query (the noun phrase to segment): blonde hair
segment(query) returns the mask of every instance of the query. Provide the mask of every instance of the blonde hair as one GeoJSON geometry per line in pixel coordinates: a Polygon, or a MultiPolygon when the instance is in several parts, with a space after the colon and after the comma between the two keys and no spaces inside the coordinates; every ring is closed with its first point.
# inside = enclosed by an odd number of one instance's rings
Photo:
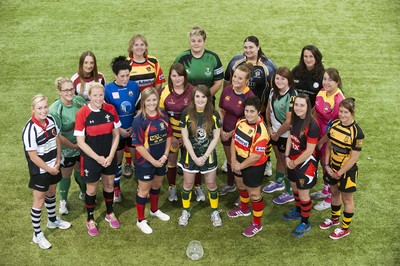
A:
{"type": "Polygon", "coordinates": [[[145,53],[144,51],[143,57],[146,57],[148,54],[148,43],[146,39],[143,35],[137,34],[132,36],[129,42],[128,48],[127,50],[130,57],[133,57],[133,52],[132,47],[136,41],[136,40],[141,39],[139,40],[143,41],[146,46],[145,53]]]}
{"type": "Polygon", "coordinates": [[[103,94],[105,91],[104,87],[101,83],[97,82],[94,82],[90,84],[88,91],[88,95],[91,95],[92,90],[95,88],[101,88],[103,90],[103,94]]]}
{"type": "Polygon", "coordinates": [[[48,99],[48,98],[41,94],[36,94],[38,95],[33,96],[31,101],[31,105],[32,111],[36,105],[37,104],[42,101],[46,101],[47,103],[48,99]]]}
{"type": "Polygon", "coordinates": [[[70,82],[72,85],[73,83],[70,79],[63,77],[58,77],[55,81],[55,85],[57,90],[60,91],[61,91],[62,85],[67,82],[70,82]]]}
{"type": "Polygon", "coordinates": [[[194,36],[201,36],[205,42],[206,40],[206,33],[203,29],[198,26],[194,26],[190,32],[189,33],[189,39],[194,36]]]}
{"type": "Polygon", "coordinates": [[[147,118],[147,114],[145,111],[145,102],[152,94],[156,95],[157,101],[158,102],[156,110],[157,114],[160,114],[159,99],[159,94],[157,89],[153,87],[148,87],[141,92],[141,104],[140,102],[141,108],[141,113],[144,118],[147,118]]]}

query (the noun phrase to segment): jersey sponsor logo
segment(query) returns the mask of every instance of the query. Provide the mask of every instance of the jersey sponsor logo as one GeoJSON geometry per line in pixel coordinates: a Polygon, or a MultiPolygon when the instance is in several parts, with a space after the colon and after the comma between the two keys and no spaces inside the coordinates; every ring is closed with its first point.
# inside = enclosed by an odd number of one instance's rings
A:
{"type": "Polygon", "coordinates": [[[161,74],[159,77],[159,79],[160,81],[164,79],[164,74],[161,74]]]}
{"type": "Polygon", "coordinates": [[[90,124],[94,124],[96,122],[94,120],[90,120],[89,123],[90,124]]]}
{"type": "Polygon", "coordinates": [[[150,79],[147,79],[139,81],[138,84],[140,87],[147,86],[153,84],[154,78],[150,79]]]}
{"type": "Polygon", "coordinates": [[[200,140],[202,140],[206,138],[206,133],[204,129],[199,127],[197,130],[197,138],[200,140]]]}
{"type": "Polygon", "coordinates": [[[150,175],[147,175],[143,176],[143,179],[148,180],[150,179],[150,175]]]}
{"type": "Polygon", "coordinates": [[[119,99],[120,97],[119,92],[112,92],[112,95],[113,99],[119,99]]]}
{"type": "Polygon", "coordinates": [[[257,146],[255,147],[255,151],[260,152],[265,152],[266,148],[265,147],[261,147],[257,146]]]}
{"type": "Polygon", "coordinates": [[[294,83],[299,83],[299,80],[298,79],[294,79],[294,83]]]}
{"type": "Polygon", "coordinates": [[[356,147],[358,148],[362,148],[363,144],[363,139],[359,139],[357,140],[356,141],[356,147]]]}
{"type": "Polygon", "coordinates": [[[235,141],[242,145],[246,147],[248,147],[249,144],[250,143],[236,134],[235,135],[235,141]]]}
{"type": "Polygon", "coordinates": [[[164,134],[158,134],[150,136],[149,140],[154,144],[158,144],[164,142],[166,139],[167,135],[166,133],[164,134]]]}
{"type": "Polygon", "coordinates": [[[313,86],[316,90],[319,86],[319,83],[318,82],[314,82],[313,85],[313,86]]]}
{"type": "Polygon", "coordinates": [[[132,108],[132,104],[128,101],[123,101],[120,106],[121,111],[126,114],[127,113],[129,113],[130,112],[132,108]]]}
{"type": "Polygon", "coordinates": [[[211,72],[209,67],[207,67],[205,72],[203,73],[208,77],[210,77],[212,73],[211,72]]]}

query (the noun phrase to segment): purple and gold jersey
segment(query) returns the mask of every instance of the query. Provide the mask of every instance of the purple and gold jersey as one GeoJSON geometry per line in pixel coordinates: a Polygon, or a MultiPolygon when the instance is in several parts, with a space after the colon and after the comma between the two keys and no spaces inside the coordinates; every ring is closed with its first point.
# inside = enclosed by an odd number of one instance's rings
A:
{"type": "Polygon", "coordinates": [[[193,90],[193,86],[189,83],[187,87],[182,94],[178,94],[173,90],[171,91],[168,86],[164,87],[163,91],[161,92],[160,99],[160,108],[164,109],[167,113],[169,117],[173,132],[173,136],[176,138],[181,138],[181,129],[179,125],[181,119],[181,115],[184,109],[188,107],[192,96],[193,90]]]}
{"type": "Polygon", "coordinates": [[[225,87],[220,97],[219,106],[222,109],[226,111],[223,121],[223,131],[228,132],[234,130],[238,119],[244,116],[244,103],[246,99],[255,95],[247,85],[242,94],[237,94],[234,90],[232,85],[228,85],[230,86],[225,87]]]}
{"type": "MultiPolygon", "coordinates": [[[[162,112],[154,117],[145,117],[141,114],[135,117],[132,124],[132,146],[143,146],[150,154],[154,159],[158,160],[164,155],[166,147],[167,138],[172,137],[172,130],[170,122],[166,112],[162,112]]],[[[142,157],[138,151],[136,151],[136,159],[135,164],[139,165],[143,167],[152,167],[152,164],[142,157]]]]}

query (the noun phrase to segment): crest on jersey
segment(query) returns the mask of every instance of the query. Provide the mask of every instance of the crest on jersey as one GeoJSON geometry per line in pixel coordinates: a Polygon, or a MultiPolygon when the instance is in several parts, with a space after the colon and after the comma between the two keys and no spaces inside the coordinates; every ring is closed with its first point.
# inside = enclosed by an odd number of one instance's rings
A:
{"type": "Polygon", "coordinates": [[[112,122],[110,120],[110,116],[108,113],[105,117],[107,123],[112,122]]]}
{"type": "Polygon", "coordinates": [[[162,121],[160,124],[161,131],[162,130],[164,130],[165,129],[165,125],[162,121]]]}
{"type": "Polygon", "coordinates": [[[132,90],[129,90],[128,94],[131,98],[133,95],[133,94],[132,90]]]}
{"type": "Polygon", "coordinates": [[[211,72],[209,67],[207,67],[205,73],[206,76],[209,77],[211,76],[212,72],[211,72]]]}
{"type": "Polygon", "coordinates": [[[313,86],[316,90],[319,86],[319,83],[317,82],[316,81],[313,85],[313,86]]]}
{"type": "Polygon", "coordinates": [[[147,69],[146,70],[149,72],[151,71],[151,67],[149,66],[145,68],[147,69]]]}
{"type": "Polygon", "coordinates": [[[260,69],[256,69],[254,72],[254,77],[256,78],[260,78],[261,76],[261,70],[260,69]]]}

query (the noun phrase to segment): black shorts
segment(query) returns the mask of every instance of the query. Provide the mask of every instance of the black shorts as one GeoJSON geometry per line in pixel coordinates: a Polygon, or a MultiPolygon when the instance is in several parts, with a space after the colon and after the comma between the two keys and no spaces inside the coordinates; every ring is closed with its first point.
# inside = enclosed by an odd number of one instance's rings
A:
{"type": "Polygon", "coordinates": [[[317,173],[318,163],[314,156],[312,154],[308,159],[294,169],[287,169],[287,174],[288,178],[291,182],[295,182],[298,189],[301,190],[305,190],[313,188],[316,184],[317,178],[317,173]]]}
{"type": "Polygon", "coordinates": [[[82,180],[86,183],[91,183],[99,181],[100,178],[102,174],[107,175],[115,175],[118,171],[117,159],[116,157],[118,156],[114,156],[112,163],[107,167],[105,168],[98,163],[90,157],[81,155],[81,172],[82,180]]]}
{"type": "Polygon", "coordinates": [[[167,171],[167,164],[166,162],[163,166],[158,168],[154,167],[143,167],[139,165],[135,164],[135,177],[138,179],[136,180],[145,181],[152,181],[154,178],[154,176],[162,176],[166,175],[167,171]]]}
{"type": "MultiPolygon", "coordinates": [[[[324,175],[324,181],[331,185],[338,185],[338,190],[342,192],[352,193],[353,192],[357,191],[356,186],[356,179],[358,176],[358,167],[355,163],[355,165],[338,179],[333,178],[327,174],[324,175]]],[[[339,170],[340,169],[331,169],[335,172],[339,170]]]]}
{"type": "Polygon", "coordinates": [[[131,137],[127,138],[124,138],[120,137],[119,142],[117,149],[117,151],[123,150],[127,146],[131,148],[133,148],[132,145],[132,139],[131,137]]]}
{"type": "Polygon", "coordinates": [[[80,161],[80,155],[77,156],[69,158],[64,158],[63,156],[60,163],[61,167],[66,168],[67,168],[71,167],[75,165],[75,163],[80,161]]]}
{"type": "Polygon", "coordinates": [[[215,149],[214,150],[208,158],[203,166],[198,166],[192,159],[188,152],[186,152],[181,156],[181,160],[178,164],[178,166],[182,168],[183,171],[192,173],[196,173],[200,172],[201,174],[205,174],[213,171],[217,169],[218,165],[216,152],[215,149]]]}
{"type": "Polygon", "coordinates": [[[52,175],[48,173],[33,175],[30,176],[30,180],[28,186],[30,188],[39,191],[44,192],[48,191],[50,185],[57,184],[62,178],[61,171],[56,175],[52,175]]]}
{"type": "Polygon", "coordinates": [[[258,166],[251,166],[241,170],[241,174],[234,173],[236,177],[241,177],[246,187],[256,188],[261,186],[263,182],[264,172],[266,165],[266,163],[263,164],[258,166]]]}
{"type": "Polygon", "coordinates": [[[275,141],[271,139],[269,143],[273,145],[273,146],[277,146],[279,151],[282,153],[284,153],[286,149],[286,146],[287,138],[279,137],[280,138],[276,141],[275,141]]]}

